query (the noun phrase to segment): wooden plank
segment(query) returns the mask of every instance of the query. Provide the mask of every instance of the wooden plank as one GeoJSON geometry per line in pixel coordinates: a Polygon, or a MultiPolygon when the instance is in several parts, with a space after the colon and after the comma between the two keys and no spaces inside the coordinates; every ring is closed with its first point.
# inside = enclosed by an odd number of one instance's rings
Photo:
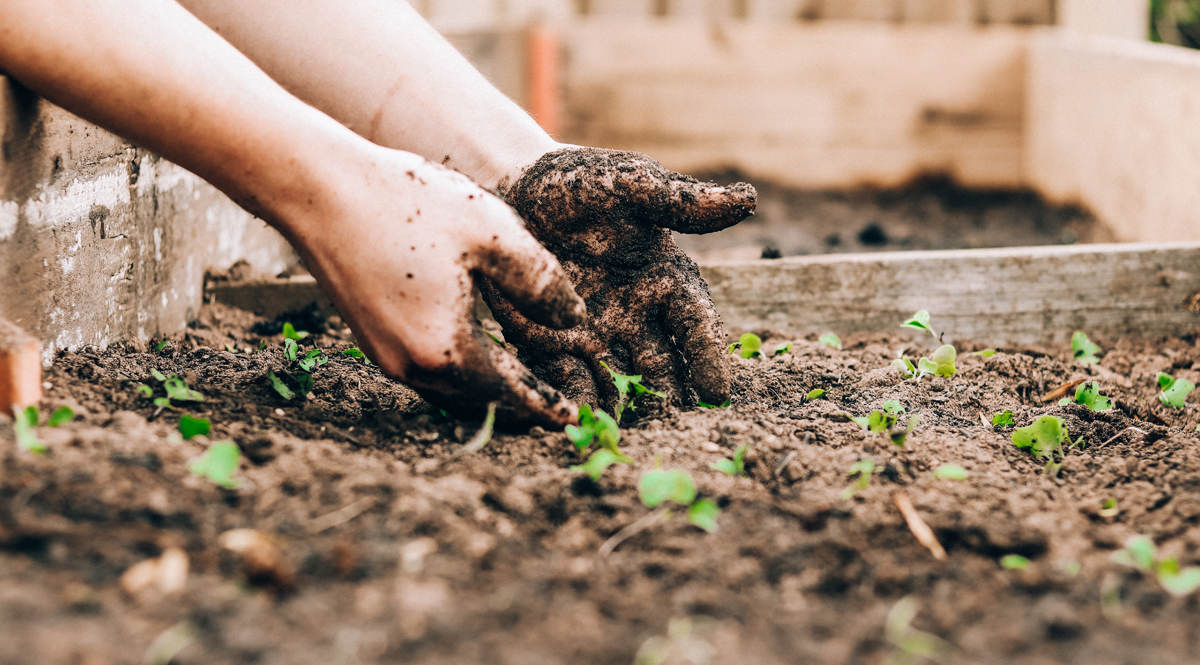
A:
{"type": "Polygon", "coordinates": [[[1200,243],[1122,244],[813,256],[702,266],[702,270],[730,333],[768,329],[798,333],[820,332],[895,331],[899,323],[918,309],[929,309],[937,330],[945,330],[948,339],[972,339],[991,344],[1063,342],[1077,329],[1098,337],[1180,335],[1200,326],[1200,315],[1188,309],[1188,300],[1200,292],[1200,243]]]}
{"type": "MultiPolygon", "coordinates": [[[[1180,335],[1200,327],[1200,313],[1189,310],[1188,303],[1200,293],[1200,243],[1106,244],[1048,247],[830,255],[705,265],[701,267],[729,332],[772,330],[794,334],[899,330],[898,323],[920,308],[932,312],[936,328],[951,339],[971,339],[991,344],[1066,342],[1075,329],[1096,337],[1180,335]]],[[[216,300],[271,317],[316,301],[330,314],[333,310],[310,276],[264,282],[216,283],[209,291],[216,300]]]]}

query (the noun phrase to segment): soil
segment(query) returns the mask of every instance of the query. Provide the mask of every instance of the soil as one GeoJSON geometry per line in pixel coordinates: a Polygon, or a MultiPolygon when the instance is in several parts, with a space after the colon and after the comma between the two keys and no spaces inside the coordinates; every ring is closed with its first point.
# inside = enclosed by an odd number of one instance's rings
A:
{"type": "Polygon", "coordinates": [[[62,355],[48,372],[44,411],[68,403],[79,414],[71,424],[37,429],[48,450],[44,456],[18,451],[10,427],[0,428],[0,663],[620,663],[694,663],[882,663],[901,656],[884,631],[889,611],[908,596],[919,605],[910,628],[935,634],[955,647],[944,663],[1185,663],[1200,659],[1200,610],[1196,595],[1171,597],[1152,576],[1110,561],[1129,536],[1145,533],[1186,566],[1200,560],[1200,454],[1195,433],[1200,411],[1163,407],[1156,398],[1156,371],[1200,381],[1200,338],[1097,340],[1104,350],[1099,367],[1079,368],[1066,348],[1006,348],[989,358],[964,353],[981,345],[961,340],[958,376],[904,382],[887,364],[916,339],[896,334],[848,335],[844,350],[768,332],[767,349],[791,340],[793,350],[775,358],[733,361],[732,407],[667,413],[626,423],[622,445],[638,466],[614,466],[596,483],[568,469],[579,460],[562,432],[499,432],[480,452],[457,454],[481,423],[448,419],[371,366],[337,352],[352,342],[338,320],[302,343],[330,350],[330,362],[316,370],[312,398],[288,402],[272,391],[264,374],[287,369],[276,335],[261,352],[250,314],[212,306],[185,336],[157,350],[121,346],[62,355]],[[180,412],[158,409],[134,390],[153,370],[180,375],[208,398],[185,411],[213,419],[212,440],[233,440],[244,453],[237,490],[223,489],[187,470],[208,444],[202,436],[185,442],[175,431],[180,412]],[[649,513],[638,501],[637,480],[657,462],[692,473],[701,494],[722,506],[718,533],[708,534],[676,516],[637,533],[604,558],[596,552],[610,536],[649,513]],[[1059,415],[1088,446],[1069,452],[1058,477],[1043,476],[1042,464],[1010,443],[1011,429],[980,422],[1005,408],[1024,426],[1041,414],[1059,415]],[[865,415],[891,398],[922,418],[903,450],[869,434],[842,414],[865,415]],[[1040,402],[1039,395],[1075,377],[1094,378],[1117,405],[1107,413],[1040,402]],[[942,562],[916,540],[895,505],[898,492],[907,496],[949,554],[942,562]],[[185,583],[172,591],[164,563],[141,585],[130,568],[160,555],[178,563],[180,550],[191,564],[185,583]],[[870,457],[880,470],[865,489],[843,499],[851,465],[870,457]],[[708,467],[748,443],[745,478],[728,477],[708,467]],[[931,471],[946,462],[963,466],[970,476],[959,482],[936,479],[931,471]],[[998,561],[1010,553],[1030,558],[1028,570],[1005,569],[998,561]],[[823,399],[802,400],[814,387],[828,390],[823,399]],[[1116,498],[1117,511],[1101,512],[1107,498],[1116,498]]]}
{"type": "MultiPolygon", "coordinates": [[[[899,188],[857,188],[842,190],[808,190],[791,188],[749,178],[759,195],[756,215],[735,227],[704,236],[675,236],[681,248],[700,262],[832,253],[979,248],[1105,242],[1113,241],[1112,233],[1085,210],[1073,205],[1053,205],[1031,190],[965,188],[942,176],[927,174],[899,188]]],[[[734,171],[703,176],[722,184],[747,180],[746,176],[734,171]]]]}

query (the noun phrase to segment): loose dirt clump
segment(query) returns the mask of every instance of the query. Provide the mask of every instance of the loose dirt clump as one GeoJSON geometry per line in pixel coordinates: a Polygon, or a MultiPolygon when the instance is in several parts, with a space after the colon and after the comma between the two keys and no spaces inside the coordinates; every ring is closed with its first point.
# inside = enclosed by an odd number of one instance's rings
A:
{"type": "Polygon", "coordinates": [[[958,376],[904,382],[888,363],[914,341],[898,334],[852,335],[840,351],[808,339],[768,338],[766,350],[791,340],[792,351],[771,359],[733,360],[733,406],[644,416],[623,430],[622,446],[638,466],[614,465],[596,482],[567,469],[581,460],[560,432],[499,433],[479,452],[454,457],[481,424],[449,419],[363,362],[339,353],[350,344],[338,321],[300,344],[327,349],[330,362],[314,370],[312,397],[285,400],[272,390],[265,373],[289,368],[276,335],[258,352],[253,316],[211,308],[191,332],[159,350],[118,347],[61,355],[48,373],[44,409],[71,404],[78,417],[66,425],[37,429],[47,454],[20,453],[8,426],[0,434],[0,663],[633,663],[714,663],[880,663],[900,654],[886,630],[889,612],[909,596],[918,606],[908,630],[932,633],[949,643],[945,663],[1186,663],[1199,658],[1197,596],[1170,596],[1154,577],[1110,560],[1131,535],[1145,534],[1186,567],[1200,559],[1200,459],[1195,432],[1200,411],[1159,405],[1155,372],[1200,380],[1198,339],[1099,341],[1105,350],[1099,367],[1074,366],[1068,348],[1006,348],[989,358],[964,353],[982,347],[959,341],[958,376]],[[677,516],[642,531],[604,558],[596,552],[610,536],[650,512],[638,501],[637,478],[657,463],[691,472],[701,494],[722,506],[718,533],[707,534],[677,516]],[[1043,475],[1043,463],[1011,445],[1011,427],[991,427],[991,415],[1008,408],[1020,427],[1045,414],[1059,416],[1088,446],[1069,452],[1057,477],[1043,475]],[[158,408],[136,391],[153,370],[180,376],[207,398],[181,410],[212,419],[212,435],[183,441],[176,430],[180,412],[158,408]],[[901,449],[847,419],[881,407],[893,399],[922,422],[901,449]],[[232,491],[190,473],[187,465],[220,439],[236,442],[244,457],[232,491]],[[1085,375],[1116,403],[1107,413],[1039,401],[1042,393],[1085,375]],[[917,542],[895,505],[898,492],[907,496],[949,554],[942,562],[917,542]],[[708,467],[746,443],[746,478],[729,477],[708,467]],[[868,487],[846,496],[851,466],[867,458],[876,464],[868,487]],[[931,473],[945,463],[964,467],[965,481],[940,480],[931,473]],[[1030,559],[1026,570],[1004,568],[999,559],[1014,554],[1030,559]],[[818,400],[802,398],[815,387],[828,391],[818,400]]]}

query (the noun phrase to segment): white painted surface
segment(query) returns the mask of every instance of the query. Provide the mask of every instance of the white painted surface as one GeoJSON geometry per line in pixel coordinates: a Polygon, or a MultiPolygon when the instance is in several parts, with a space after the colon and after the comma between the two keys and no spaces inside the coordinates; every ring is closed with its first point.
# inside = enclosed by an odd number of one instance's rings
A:
{"type": "Polygon", "coordinates": [[[1147,40],[1149,21],[1149,0],[1058,0],[1058,24],[1067,29],[1081,33],[1139,40],[1147,40]]]}

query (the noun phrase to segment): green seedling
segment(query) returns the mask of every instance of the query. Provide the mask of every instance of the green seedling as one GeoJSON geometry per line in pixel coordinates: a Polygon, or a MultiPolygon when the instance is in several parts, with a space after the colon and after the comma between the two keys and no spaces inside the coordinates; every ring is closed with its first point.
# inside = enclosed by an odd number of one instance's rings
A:
{"type": "Polygon", "coordinates": [[[928,332],[936,339],[938,336],[930,325],[931,316],[927,310],[920,310],[915,313],[907,320],[902,323],[900,327],[905,328],[909,328],[928,332]]]}
{"type": "Polygon", "coordinates": [[[844,489],[841,495],[842,499],[848,499],[857,492],[868,489],[872,475],[882,470],[876,470],[873,460],[869,459],[860,460],[853,465],[847,473],[852,476],[858,474],[855,483],[844,489]]]}
{"type": "Polygon", "coordinates": [[[1112,561],[1118,564],[1134,567],[1145,573],[1154,573],[1165,590],[1176,596],[1184,596],[1190,594],[1200,588],[1200,567],[1181,567],[1175,556],[1158,558],[1154,541],[1147,536],[1137,535],[1127,540],[1125,548],[1112,554],[1112,561]]]}
{"type": "Polygon", "coordinates": [[[634,402],[638,397],[646,394],[664,398],[666,394],[649,389],[641,383],[642,375],[626,375],[620,374],[611,369],[605,362],[601,361],[601,365],[608,371],[618,391],[618,401],[614,411],[614,419],[619,423],[627,405],[631,412],[636,409],[634,402]],[[630,393],[632,388],[632,396],[630,393]]]}
{"type": "Polygon", "coordinates": [[[297,331],[291,322],[284,322],[282,329],[282,333],[285,339],[298,340],[304,339],[310,336],[310,333],[306,331],[297,331]]]}
{"type": "Polygon", "coordinates": [[[1029,559],[1023,556],[1014,554],[1009,554],[1000,559],[1000,564],[1001,566],[1008,569],[1019,570],[1028,570],[1030,563],[1029,559]]]}
{"type": "Polygon", "coordinates": [[[793,343],[789,342],[780,346],[774,351],[773,356],[780,356],[789,353],[793,350],[793,343]]]}
{"type": "Polygon", "coordinates": [[[1031,425],[1013,430],[1012,441],[1017,448],[1030,451],[1037,457],[1046,461],[1045,475],[1056,476],[1061,466],[1061,461],[1070,450],[1083,445],[1083,436],[1064,450],[1063,444],[1070,443],[1068,430],[1062,418],[1051,416],[1041,416],[1031,425]]]}
{"type": "Polygon", "coordinates": [[[741,358],[745,359],[749,359],[762,356],[761,350],[762,346],[762,341],[760,337],[753,333],[747,333],[740,336],[739,341],[730,345],[728,349],[731,354],[738,351],[741,358]]]}
{"type": "Polygon", "coordinates": [[[1103,500],[1099,515],[1102,517],[1114,517],[1120,512],[1116,498],[1110,498],[1103,500]]]}
{"type": "Polygon", "coordinates": [[[240,450],[237,445],[231,442],[226,441],[215,443],[199,458],[191,462],[188,470],[194,475],[207,478],[216,484],[227,489],[236,489],[240,483],[234,478],[240,459],[240,450]]]}
{"type": "Polygon", "coordinates": [[[657,468],[642,475],[638,483],[639,496],[644,505],[650,508],[654,508],[668,501],[689,508],[687,516],[690,523],[711,533],[717,530],[716,519],[721,511],[715,503],[707,499],[696,500],[696,487],[689,473],[681,470],[663,470],[657,468]]]}
{"type": "Polygon", "coordinates": [[[593,481],[598,481],[608,467],[618,463],[631,465],[634,463],[628,458],[623,458],[606,449],[598,449],[588,458],[584,464],[569,467],[569,471],[586,473],[593,481]]]}
{"type": "Polygon", "coordinates": [[[368,365],[372,364],[372,363],[359,348],[351,348],[340,352],[344,355],[350,356],[350,357],[361,360],[368,365]]]}
{"type": "Polygon", "coordinates": [[[741,444],[735,451],[732,459],[722,459],[709,465],[713,469],[731,476],[737,477],[746,475],[744,468],[744,458],[750,444],[741,444]]]}
{"type": "Polygon", "coordinates": [[[1099,361],[1096,355],[1101,350],[1098,346],[1092,342],[1084,332],[1080,331],[1074,331],[1071,342],[1073,357],[1077,363],[1085,366],[1098,363],[1099,361]]]}
{"type": "Polygon", "coordinates": [[[139,384],[136,388],[136,392],[141,396],[145,398],[153,398],[153,389],[149,385],[143,384],[139,384]]]}
{"type": "Polygon", "coordinates": [[[600,409],[593,409],[590,405],[584,404],[579,407],[579,426],[567,425],[564,431],[568,437],[577,448],[581,456],[594,441],[603,449],[610,450],[622,463],[633,464],[632,460],[625,455],[618,447],[621,435],[616,420],[600,409]]]}
{"type": "Polygon", "coordinates": [[[1060,405],[1065,405],[1074,403],[1086,406],[1093,411],[1106,411],[1112,409],[1112,403],[1110,399],[1100,394],[1098,383],[1094,382],[1087,382],[1077,385],[1074,398],[1063,397],[1058,403],[1060,405]]]}
{"type": "Polygon", "coordinates": [[[822,344],[841,350],[843,349],[843,347],[839,337],[835,334],[831,333],[822,334],[817,340],[822,344]]]}
{"type": "Polygon", "coordinates": [[[697,406],[704,408],[710,409],[727,408],[731,405],[731,399],[727,399],[723,404],[717,405],[710,404],[701,400],[697,400],[697,406]]]}
{"type": "Polygon", "coordinates": [[[285,338],[283,343],[285,359],[295,364],[295,370],[285,374],[294,381],[297,387],[294,391],[277,375],[272,370],[268,369],[268,379],[276,392],[286,399],[293,399],[297,394],[302,397],[306,395],[312,391],[314,384],[312,373],[316,368],[327,363],[329,358],[319,349],[311,349],[304,353],[300,353],[298,343],[292,338],[285,338]]]}
{"type": "Polygon", "coordinates": [[[887,662],[894,665],[906,665],[924,660],[940,664],[948,663],[953,659],[956,650],[951,644],[932,634],[912,628],[911,623],[916,616],[918,609],[917,600],[912,596],[907,596],[899,601],[889,612],[885,627],[886,640],[895,648],[887,662]]]}
{"type": "Polygon", "coordinates": [[[266,339],[261,339],[257,347],[257,350],[261,351],[266,349],[268,344],[266,339]]]}
{"type": "Polygon", "coordinates": [[[155,412],[155,416],[164,409],[178,410],[173,402],[201,402],[205,400],[204,395],[190,388],[185,380],[174,374],[168,376],[151,367],[150,373],[155,380],[161,383],[166,395],[165,397],[154,397],[154,390],[146,384],[140,384],[136,390],[141,397],[152,398],[152,403],[159,409],[155,412]]]}
{"type": "Polygon", "coordinates": [[[956,351],[953,345],[941,345],[929,358],[924,357],[920,358],[915,366],[908,358],[898,358],[892,361],[891,365],[896,368],[904,379],[915,379],[919,380],[925,376],[953,377],[957,373],[956,364],[956,351]]]}
{"type": "Polygon", "coordinates": [[[272,369],[268,369],[267,377],[270,382],[273,389],[282,397],[287,400],[291,400],[295,398],[295,394],[272,369]]]}
{"type": "Polygon", "coordinates": [[[1007,409],[1002,412],[999,412],[993,415],[991,420],[994,427],[1009,426],[1014,425],[1013,411],[1007,409]]]}
{"type": "Polygon", "coordinates": [[[805,396],[802,403],[804,403],[818,399],[822,397],[826,394],[826,390],[817,388],[819,389],[814,389],[808,392],[805,396]]]}
{"type": "Polygon", "coordinates": [[[13,423],[14,431],[18,449],[36,454],[44,454],[46,450],[45,446],[37,436],[36,429],[39,419],[39,412],[36,406],[29,406],[22,410],[16,411],[13,423]]]}
{"type": "Polygon", "coordinates": [[[719,517],[720,509],[716,503],[709,499],[698,499],[689,507],[687,518],[690,523],[710,533],[718,531],[717,517],[719,517]]]}
{"type": "Polygon", "coordinates": [[[871,412],[868,416],[850,418],[873,434],[881,434],[886,433],[893,444],[899,447],[903,447],[908,437],[915,429],[920,420],[920,416],[916,415],[909,418],[906,426],[902,429],[895,429],[905,411],[904,407],[896,400],[888,400],[883,405],[883,409],[871,412]]]}
{"type": "Polygon", "coordinates": [[[70,422],[74,420],[75,414],[72,408],[64,405],[59,407],[53,411],[46,424],[51,427],[57,427],[70,422]]]}
{"type": "Polygon", "coordinates": [[[967,355],[978,355],[984,358],[989,358],[995,355],[998,352],[994,349],[986,349],[979,351],[971,353],[967,355]]]}
{"type": "Polygon", "coordinates": [[[968,479],[968,472],[962,467],[958,465],[948,464],[944,464],[935,469],[933,474],[936,478],[955,481],[961,481],[968,479]]]}
{"type": "Polygon", "coordinates": [[[1196,388],[1194,383],[1184,379],[1176,379],[1165,373],[1159,372],[1156,377],[1160,388],[1159,399],[1162,404],[1176,408],[1186,408],[1186,397],[1196,388]]]}
{"type": "Polygon", "coordinates": [[[155,345],[155,353],[160,353],[170,342],[170,340],[163,340],[155,345]]]}
{"type": "Polygon", "coordinates": [[[180,418],[178,426],[179,431],[183,439],[189,440],[197,436],[208,436],[211,432],[211,423],[209,419],[192,416],[184,413],[180,418]]]}

